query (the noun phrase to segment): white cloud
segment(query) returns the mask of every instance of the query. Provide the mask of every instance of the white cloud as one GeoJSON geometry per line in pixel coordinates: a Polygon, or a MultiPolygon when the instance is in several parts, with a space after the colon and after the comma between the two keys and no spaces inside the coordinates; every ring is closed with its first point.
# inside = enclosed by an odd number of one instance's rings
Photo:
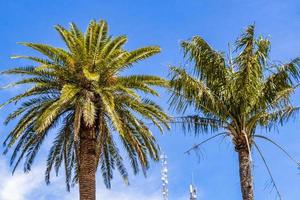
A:
{"type": "Polygon", "coordinates": [[[26,174],[24,174],[21,172],[16,172],[13,177],[10,171],[6,166],[6,162],[2,158],[0,165],[0,175],[1,179],[0,186],[0,199],[3,200],[25,200],[25,196],[35,189],[40,185],[42,181],[39,177],[40,173],[40,169],[39,168],[35,168],[30,175],[26,174]]]}
{"type": "MultiPolygon", "coordinates": [[[[129,188],[127,188],[126,192],[125,190],[121,190],[117,192],[112,191],[104,189],[99,189],[98,187],[97,195],[97,199],[121,200],[160,200],[162,199],[161,196],[160,192],[159,192],[152,194],[143,194],[142,191],[133,190],[129,188]]],[[[75,193],[74,193],[70,195],[65,195],[63,199],[66,200],[70,200],[70,199],[74,200],[78,199],[77,190],[75,195],[75,193]]]]}
{"type": "MultiPolygon", "coordinates": [[[[20,169],[12,176],[11,171],[7,166],[6,160],[0,158],[0,175],[1,179],[0,184],[0,200],[29,200],[33,199],[46,200],[53,200],[57,199],[68,200],[74,200],[78,199],[78,188],[72,188],[70,193],[66,192],[64,182],[64,176],[57,177],[59,178],[54,177],[51,185],[47,186],[44,181],[44,169],[43,165],[35,165],[30,173],[24,174],[20,169]]],[[[150,177],[146,179],[137,178],[135,184],[131,186],[126,186],[121,182],[114,182],[112,190],[108,190],[103,187],[100,177],[98,178],[99,183],[97,187],[97,199],[122,200],[161,200],[159,175],[156,179],[150,177]]]]}

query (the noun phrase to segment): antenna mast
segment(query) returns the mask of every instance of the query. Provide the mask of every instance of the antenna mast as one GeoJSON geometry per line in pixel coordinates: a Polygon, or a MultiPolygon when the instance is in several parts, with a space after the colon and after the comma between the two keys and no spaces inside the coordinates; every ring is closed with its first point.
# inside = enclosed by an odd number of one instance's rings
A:
{"type": "Polygon", "coordinates": [[[161,171],[162,188],[162,194],[163,200],[168,200],[168,175],[167,160],[167,156],[163,153],[160,157],[162,166],[161,171]]]}
{"type": "Polygon", "coordinates": [[[197,200],[197,191],[196,187],[192,184],[190,184],[189,192],[190,194],[190,200],[197,200]]]}

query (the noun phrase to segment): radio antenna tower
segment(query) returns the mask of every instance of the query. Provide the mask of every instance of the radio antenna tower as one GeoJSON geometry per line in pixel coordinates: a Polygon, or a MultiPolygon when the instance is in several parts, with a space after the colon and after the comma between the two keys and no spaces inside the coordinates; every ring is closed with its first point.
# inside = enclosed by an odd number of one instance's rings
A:
{"type": "Polygon", "coordinates": [[[167,160],[167,156],[163,153],[160,157],[162,166],[161,171],[162,188],[162,194],[163,200],[168,200],[168,175],[167,160]]]}
{"type": "Polygon", "coordinates": [[[196,187],[192,184],[190,184],[190,189],[189,187],[190,191],[189,190],[190,193],[190,200],[197,200],[197,192],[196,187]]]}
{"type": "Polygon", "coordinates": [[[193,179],[195,179],[193,177],[193,173],[192,176],[192,181],[189,188],[190,200],[197,200],[197,188],[195,187],[193,179]]]}

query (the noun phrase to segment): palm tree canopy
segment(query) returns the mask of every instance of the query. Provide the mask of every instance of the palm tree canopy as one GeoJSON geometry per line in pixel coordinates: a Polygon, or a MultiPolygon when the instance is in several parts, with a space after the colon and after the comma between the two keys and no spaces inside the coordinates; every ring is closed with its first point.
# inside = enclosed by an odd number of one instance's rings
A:
{"type": "Polygon", "coordinates": [[[286,64],[274,64],[269,60],[270,42],[267,38],[260,37],[256,38],[254,34],[255,27],[251,24],[237,40],[235,44],[234,59],[230,51],[228,57],[212,48],[205,40],[198,36],[193,37],[192,39],[181,43],[185,57],[193,66],[192,68],[180,67],[171,67],[171,79],[170,83],[173,91],[170,101],[171,106],[179,112],[184,113],[187,108],[193,108],[197,112],[195,116],[188,116],[182,118],[185,128],[191,129],[195,129],[196,133],[201,132],[216,131],[220,129],[225,129],[232,138],[236,148],[240,148],[241,143],[245,138],[251,144],[255,131],[258,126],[268,127],[269,128],[288,119],[299,109],[291,106],[290,97],[296,88],[300,75],[299,68],[300,60],[296,59],[286,64]]]}
{"type": "Polygon", "coordinates": [[[85,33],[81,32],[73,22],[68,30],[60,26],[55,27],[67,47],[66,49],[53,47],[45,44],[25,43],[20,43],[41,53],[43,57],[25,56],[15,56],[14,58],[28,59],[39,65],[14,68],[1,73],[5,74],[24,75],[21,80],[9,85],[13,86],[29,84],[31,88],[24,92],[9,99],[4,105],[21,101],[20,106],[7,117],[5,124],[18,117],[17,124],[4,141],[7,149],[14,148],[12,153],[11,162],[15,169],[24,157],[24,170],[29,171],[36,156],[47,134],[58,124],[59,128],[54,129],[57,134],[47,159],[46,182],[49,183],[50,173],[54,167],[57,174],[62,163],[65,170],[67,187],[72,181],[77,182],[77,172],[78,164],[77,155],[80,129],[82,124],[96,128],[95,136],[97,143],[96,155],[106,186],[111,187],[110,182],[113,176],[113,170],[116,166],[126,182],[128,174],[114,138],[118,136],[126,151],[135,175],[141,167],[144,173],[149,166],[149,157],[158,161],[158,146],[151,132],[144,121],[149,120],[160,129],[167,127],[168,117],[157,104],[148,99],[142,98],[140,94],[143,93],[157,96],[159,94],[151,87],[155,86],[166,87],[167,81],[157,76],[141,75],[121,76],[121,72],[131,67],[136,63],[160,52],[160,48],[156,46],[149,46],[130,51],[123,49],[127,40],[126,36],[111,37],[108,33],[108,27],[105,21],[91,21],[85,33]]]}

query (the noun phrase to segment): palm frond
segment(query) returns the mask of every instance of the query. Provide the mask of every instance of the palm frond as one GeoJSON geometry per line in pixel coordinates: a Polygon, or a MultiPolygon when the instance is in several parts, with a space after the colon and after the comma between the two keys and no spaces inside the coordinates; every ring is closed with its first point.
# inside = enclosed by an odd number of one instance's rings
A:
{"type": "Polygon", "coordinates": [[[150,130],[143,121],[151,120],[162,132],[164,128],[169,128],[169,118],[157,104],[142,97],[141,92],[150,96],[159,96],[155,86],[168,87],[168,81],[160,77],[147,75],[133,75],[121,76],[122,72],[134,64],[160,52],[160,48],[156,46],[148,46],[129,51],[124,48],[127,38],[126,36],[113,37],[108,34],[108,24],[104,20],[98,21],[92,20],[84,34],[75,24],[71,22],[69,30],[60,25],[54,26],[65,45],[65,48],[59,48],[44,44],[25,42],[21,44],[34,50],[41,54],[36,56],[14,56],[14,58],[29,60],[37,66],[18,67],[1,72],[6,75],[21,75],[20,80],[10,84],[8,87],[22,86],[26,84],[30,89],[10,98],[0,106],[1,107],[14,103],[20,105],[8,115],[5,124],[16,119],[16,125],[6,136],[4,153],[8,153],[9,149],[14,149],[12,153],[11,162],[14,171],[17,167],[24,160],[24,171],[29,171],[48,133],[52,131],[57,134],[48,155],[45,176],[45,181],[49,185],[52,169],[58,175],[60,168],[64,168],[65,179],[67,190],[78,181],[82,159],[79,159],[83,147],[81,142],[85,135],[84,128],[93,128],[93,138],[97,141],[95,149],[96,162],[95,167],[99,166],[106,186],[110,189],[114,168],[119,171],[126,184],[128,183],[128,175],[125,162],[112,135],[119,135],[122,143],[126,151],[135,175],[141,168],[145,175],[151,160],[158,161],[159,148],[150,130]],[[60,129],[52,129],[56,125],[60,125],[60,129]]]}

